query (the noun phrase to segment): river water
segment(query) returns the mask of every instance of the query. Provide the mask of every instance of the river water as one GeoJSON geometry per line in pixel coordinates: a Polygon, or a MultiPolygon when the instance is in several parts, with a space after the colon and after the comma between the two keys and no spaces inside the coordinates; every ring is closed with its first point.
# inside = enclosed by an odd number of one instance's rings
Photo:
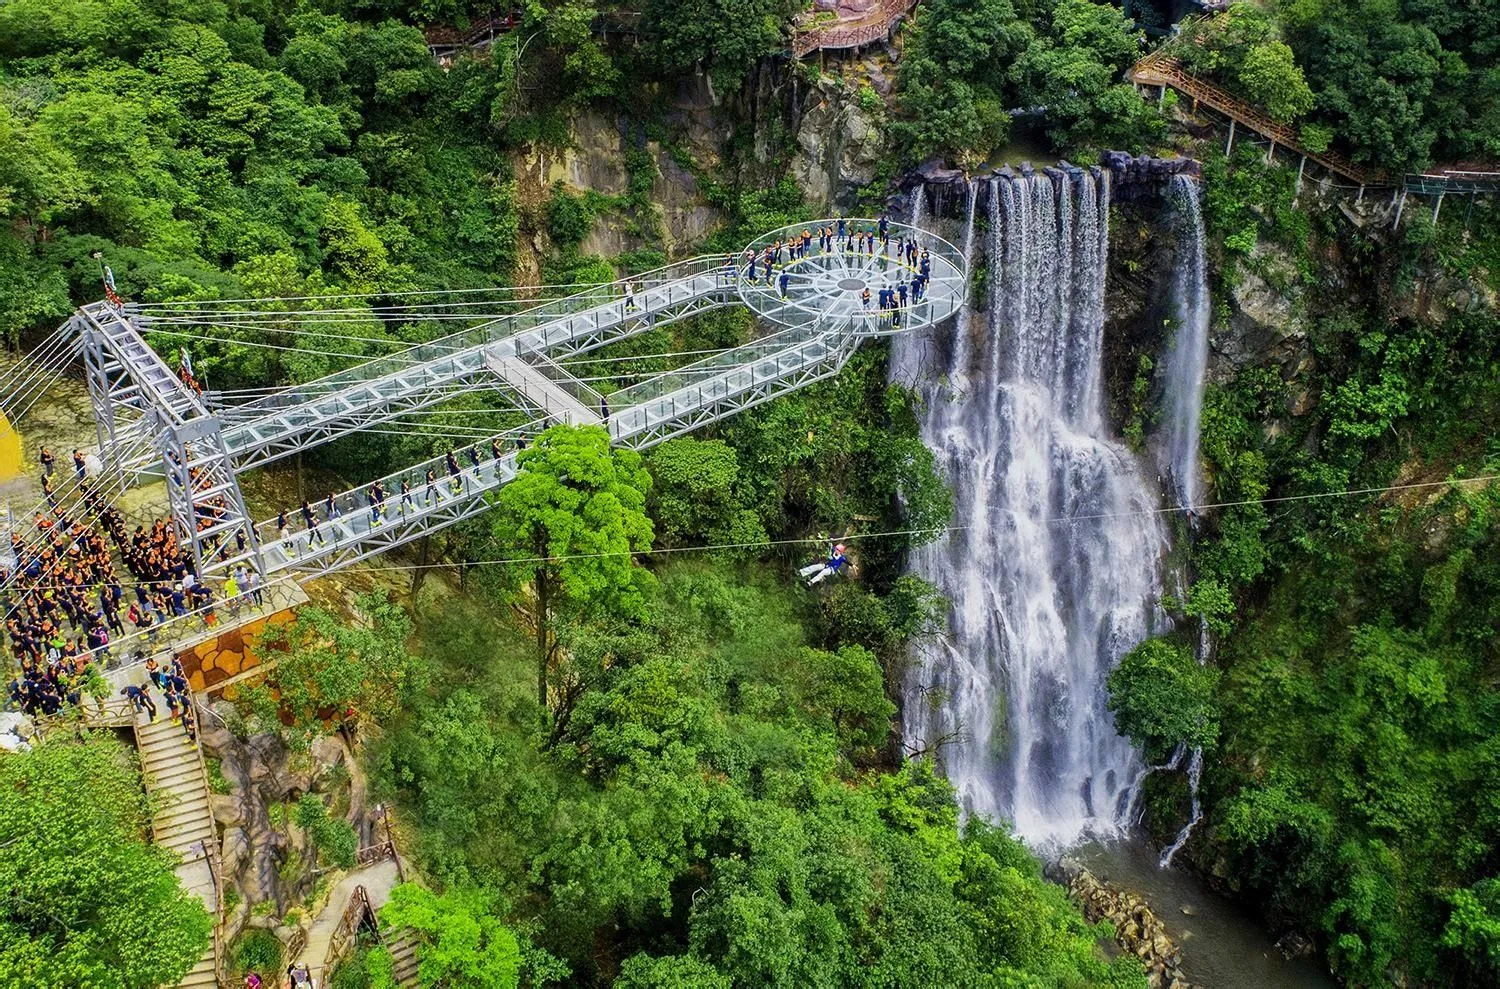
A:
{"type": "Polygon", "coordinates": [[[1091,842],[1069,852],[1098,876],[1142,897],[1165,925],[1172,940],[1181,947],[1183,972],[1196,984],[1213,989],[1333,989],[1337,984],[1316,959],[1285,960],[1257,919],[1226,898],[1207,890],[1191,872],[1158,867],[1159,852],[1142,838],[1132,837],[1105,843],[1091,842]]]}

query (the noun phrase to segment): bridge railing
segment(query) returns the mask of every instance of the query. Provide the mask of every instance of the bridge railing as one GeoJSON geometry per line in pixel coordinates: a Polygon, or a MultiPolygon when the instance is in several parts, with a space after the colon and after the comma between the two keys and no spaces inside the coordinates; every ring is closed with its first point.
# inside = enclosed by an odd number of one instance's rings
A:
{"type": "Polygon", "coordinates": [[[602,394],[539,351],[527,354],[524,358],[526,363],[580,402],[591,411],[597,411],[601,406],[602,394]]]}
{"type": "Polygon", "coordinates": [[[740,365],[749,365],[768,356],[820,336],[828,330],[820,322],[788,329],[708,357],[683,367],[617,390],[608,395],[611,407],[617,414],[630,408],[694,385],[740,365]]]}
{"type": "Polygon", "coordinates": [[[858,48],[876,41],[886,36],[897,20],[908,13],[916,5],[916,0],[883,0],[877,20],[868,24],[845,26],[837,22],[828,26],[796,35],[792,42],[793,55],[800,58],[814,51],[858,48]]]}
{"type": "MultiPolygon", "coordinates": [[[[458,472],[450,473],[445,454],[405,468],[381,481],[389,487],[379,526],[375,524],[367,502],[368,485],[334,497],[342,516],[332,524],[322,518],[322,504],[317,505],[320,522],[316,539],[304,528],[289,530],[286,539],[268,538],[264,541],[266,570],[331,571],[378,551],[377,544],[395,545],[473,514],[486,494],[515,478],[518,440],[539,431],[546,423],[540,422],[499,437],[500,457],[492,457],[488,439],[473,444],[482,452],[477,465],[463,452],[458,455],[458,472]],[[402,477],[412,481],[409,506],[393,491],[402,477]],[[430,468],[436,477],[430,485],[424,478],[430,468]]],[[[614,437],[638,435],[672,417],[696,412],[712,403],[800,371],[809,360],[797,348],[814,347],[834,368],[859,339],[847,315],[783,331],[610,394],[612,410],[607,425],[614,437]],[[764,366],[769,359],[777,362],[773,368],[764,366]]]]}
{"type": "Polygon", "coordinates": [[[708,255],[679,262],[635,276],[606,283],[535,305],[516,313],[482,319],[476,326],[366,362],[349,369],[295,386],[237,408],[236,413],[244,429],[258,419],[325,398],[337,392],[547,324],[571,316],[624,302],[627,284],[640,294],[722,268],[727,258],[722,255],[708,255]]]}

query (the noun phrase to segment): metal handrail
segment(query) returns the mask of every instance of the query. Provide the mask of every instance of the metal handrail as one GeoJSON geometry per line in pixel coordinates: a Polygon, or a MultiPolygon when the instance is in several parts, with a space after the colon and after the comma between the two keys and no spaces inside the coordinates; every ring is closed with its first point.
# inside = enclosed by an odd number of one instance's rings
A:
{"type": "Polygon", "coordinates": [[[708,255],[677,262],[642,274],[605,283],[545,302],[521,311],[486,319],[477,326],[365,362],[356,367],[294,386],[238,407],[240,414],[259,412],[259,417],[240,421],[225,433],[241,431],[290,408],[311,404],[349,387],[373,381],[406,368],[486,344],[544,324],[619,302],[623,299],[628,284],[642,294],[661,285],[682,281],[723,266],[725,255],[708,255]]]}

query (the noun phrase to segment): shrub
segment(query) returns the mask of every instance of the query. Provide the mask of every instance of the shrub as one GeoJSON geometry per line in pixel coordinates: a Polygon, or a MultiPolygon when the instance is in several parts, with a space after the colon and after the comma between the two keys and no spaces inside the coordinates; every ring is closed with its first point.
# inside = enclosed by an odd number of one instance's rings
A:
{"type": "Polygon", "coordinates": [[[264,975],[279,973],[283,965],[284,946],[274,933],[267,929],[253,928],[244,932],[236,942],[232,953],[233,963],[239,973],[255,972],[264,975]]]}
{"type": "Polygon", "coordinates": [[[306,832],[321,856],[328,861],[341,867],[349,869],[354,863],[357,846],[357,837],[347,821],[331,819],[321,799],[316,794],[304,794],[296,807],[296,824],[306,832]]]}

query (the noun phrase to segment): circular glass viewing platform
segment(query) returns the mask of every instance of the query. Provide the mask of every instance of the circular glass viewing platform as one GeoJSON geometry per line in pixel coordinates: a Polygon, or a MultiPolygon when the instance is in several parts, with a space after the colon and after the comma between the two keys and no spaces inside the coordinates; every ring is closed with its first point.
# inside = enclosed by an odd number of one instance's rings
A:
{"type": "Polygon", "coordinates": [[[760,236],[735,258],[740,296],[748,307],[767,320],[790,327],[804,327],[814,323],[853,320],[858,333],[887,334],[925,327],[952,316],[964,304],[968,274],[965,259],[956,247],[932,233],[900,223],[888,222],[882,234],[879,219],[860,218],[843,220],[827,219],[784,227],[760,236]],[[889,290],[888,305],[881,306],[881,290],[889,290]]]}

